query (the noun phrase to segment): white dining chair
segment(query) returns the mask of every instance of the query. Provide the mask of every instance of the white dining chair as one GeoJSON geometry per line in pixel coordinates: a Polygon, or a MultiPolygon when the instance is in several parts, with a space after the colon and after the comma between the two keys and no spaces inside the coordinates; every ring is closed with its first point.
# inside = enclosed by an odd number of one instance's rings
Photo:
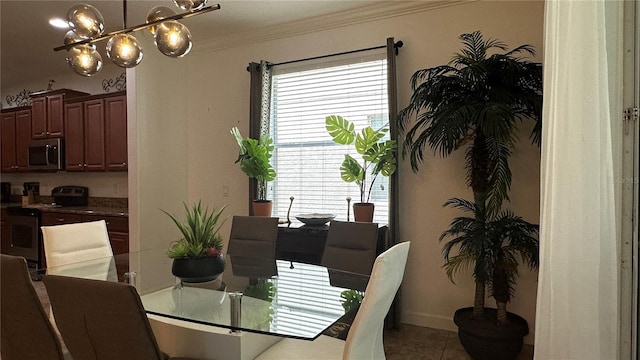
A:
{"type": "Polygon", "coordinates": [[[366,289],[365,296],[359,309],[345,341],[323,335],[312,341],[307,341],[288,338],[277,343],[259,355],[255,360],[310,359],[385,359],[383,340],[384,319],[389,309],[402,280],[410,245],[408,241],[394,246],[381,254],[376,258],[370,279],[366,289]]]}
{"type": "Polygon", "coordinates": [[[110,257],[113,255],[105,220],[96,221],[41,227],[43,238],[45,257],[47,268],[58,267],[69,264],[110,257]]]}
{"type": "MultiPolygon", "coordinates": [[[[66,275],[64,265],[83,262],[87,264],[87,271],[79,273],[83,270],[74,269],[74,276],[81,276],[88,279],[117,281],[117,273],[105,220],[49,226],[41,226],[46,264],[48,274],[66,275]]],[[[55,330],[59,334],[54,314],[50,305],[49,319],[55,330]]]]}

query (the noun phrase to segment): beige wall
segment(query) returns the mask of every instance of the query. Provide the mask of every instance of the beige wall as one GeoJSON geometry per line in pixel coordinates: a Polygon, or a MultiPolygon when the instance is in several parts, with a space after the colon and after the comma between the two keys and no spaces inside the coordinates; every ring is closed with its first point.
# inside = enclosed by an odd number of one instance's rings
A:
{"type": "MultiPolygon", "coordinates": [[[[129,110],[131,142],[137,142],[138,149],[130,154],[130,164],[137,169],[130,173],[129,185],[131,196],[136,198],[130,210],[139,220],[141,247],[162,246],[177,237],[177,232],[158,208],[180,211],[180,201],[202,201],[211,205],[228,205],[227,214],[247,214],[247,179],[234,163],[237,146],[228,131],[235,125],[245,134],[248,130],[248,112],[249,76],[245,69],[248,62],[263,59],[276,62],[380,45],[390,36],[405,43],[398,56],[399,106],[406,106],[410,94],[409,79],[414,70],[446,63],[460,47],[457,35],[479,29],[487,36],[501,39],[513,46],[528,42],[538,49],[537,61],[542,60],[543,2],[480,1],[416,12],[412,10],[397,16],[386,15],[371,21],[356,16],[349,21],[355,25],[306,32],[296,28],[284,28],[236,37],[207,43],[195,41],[194,52],[181,60],[164,58],[154,52],[146,52],[144,63],[136,68],[136,109],[129,110]],[[229,196],[223,196],[222,187],[229,186],[229,196]]],[[[454,310],[471,304],[473,288],[470,276],[461,273],[455,285],[449,282],[442,268],[441,247],[438,238],[456,212],[441,206],[451,196],[469,197],[470,193],[465,184],[464,155],[460,152],[447,159],[429,157],[419,173],[413,174],[405,161],[400,164],[400,239],[412,242],[403,288],[402,319],[406,323],[450,329],[455,328],[451,320],[454,310]]],[[[511,207],[528,221],[539,222],[539,156],[537,148],[529,145],[527,129],[520,136],[522,141],[512,159],[513,182],[511,207]]],[[[535,314],[536,274],[523,269],[510,309],[526,318],[533,331],[535,314]]],[[[532,343],[531,334],[525,341],[532,343]]],[[[228,235],[228,223],[224,233],[228,235]]]]}

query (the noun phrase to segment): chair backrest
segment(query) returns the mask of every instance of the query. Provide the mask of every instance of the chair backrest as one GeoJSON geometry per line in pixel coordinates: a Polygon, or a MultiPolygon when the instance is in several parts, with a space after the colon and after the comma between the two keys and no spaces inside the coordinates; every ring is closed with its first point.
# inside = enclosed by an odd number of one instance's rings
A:
{"type": "Polygon", "coordinates": [[[402,281],[410,244],[409,242],[403,242],[392,247],[381,254],[376,258],[368,285],[362,302],[347,336],[343,355],[343,359],[384,359],[383,335],[384,319],[389,309],[397,291],[402,281]]]}
{"type": "Polygon", "coordinates": [[[321,264],[329,268],[370,275],[376,256],[376,249],[378,234],[378,226],[376,223],[331,221],[328,232],[325,246],[322,257],[321,264]]]}
{"type": "Polygon", "coordinates": [[[61,345],[53,328],[49,321],[31,281],[27,268],[27,264],[25,258],[6,255],[0,255],[0,309],[0,336],[1,340],[0,351],[3,360],[21,360],[64,359],[61,345]]]}
{"type": "Polygon", "coordinates": [[[276,242],[278,230],[278,218],[272,217],[242,216],[235,216],[233,217],[227,253],[233,256],[239,256],[261,258],[275,258],[276,248],[276,242]]]}
{"type": "Polygon", "coordinates": [[[44,275],[43,280],[48,292],[58,328],[70,353],[74,359],[93,360],[142,359],[163,359],[163,358],[136,289],[128,284],[113,282],[52,275],[44,275]]]}
{"type": "Polygon", "coordinates": [[[112,249],[109,240],[106,223],[103,219],[99,221],[86,222],[51,226],[42,226],[43,239],[45,256],[47,267],[53,267],[95,259],[108,257],[113,255],[112,249]]]}

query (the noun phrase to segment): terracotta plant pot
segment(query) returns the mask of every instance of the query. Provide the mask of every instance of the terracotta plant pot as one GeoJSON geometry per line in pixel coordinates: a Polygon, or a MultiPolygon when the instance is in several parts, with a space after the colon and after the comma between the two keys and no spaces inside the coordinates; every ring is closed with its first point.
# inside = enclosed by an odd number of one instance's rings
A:
{"type": "Polygon", "coordinates": [[[354,218],[356,222],[373,222],[374,209],[375,207],[373,203],[353,203],[354,218]]]}
{"type": "Polygon", "coordinates": [[[272,209],[272,205],[273,205],[271,200],[254,200],[253,203],[253,216],[270,217],[271,217],[272,209]]]}
{"type": "Polygon", "coordinates": [[[512,360],[516,358],[521,351],[523,346],[523,337],[529,333],[529,329],[526,320],[515,314],[508,312],[507,317],[508,321],[505,325],[498,327],[496,323],[496,309],[490,308],[485,308],[485,314],[484,319],[472,319],[473,308],[470,307],[457,310],[454,316],[454,321],[458,328],[459,339],[465,350],[474,360],[512,360]]]}
{"type": "Polygon", "coordinates": [[[218,256],[206,256],[198,258],[179,258],[173,260],[172,269],[172,274],[181,279],[181,281],[189,283],[195,283],[206,282],[214,280],[221,274],[224,272],[225,266],[224,256],[221,254],[218,256]]]}

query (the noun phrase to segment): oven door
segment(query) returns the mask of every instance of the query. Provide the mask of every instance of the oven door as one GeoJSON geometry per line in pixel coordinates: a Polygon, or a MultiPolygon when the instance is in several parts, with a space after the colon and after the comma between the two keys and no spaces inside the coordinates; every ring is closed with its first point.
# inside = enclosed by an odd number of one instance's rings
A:
{"type": "Polygon", "coordinates": [[[37,216],[21,215],[13,215],[9,214],[8,217],[10,246],[7,251],[9,255],[21,256],[25,258],[29,261],[39,263],[40,255],[39,224],[39,220],[37,216]]]}

